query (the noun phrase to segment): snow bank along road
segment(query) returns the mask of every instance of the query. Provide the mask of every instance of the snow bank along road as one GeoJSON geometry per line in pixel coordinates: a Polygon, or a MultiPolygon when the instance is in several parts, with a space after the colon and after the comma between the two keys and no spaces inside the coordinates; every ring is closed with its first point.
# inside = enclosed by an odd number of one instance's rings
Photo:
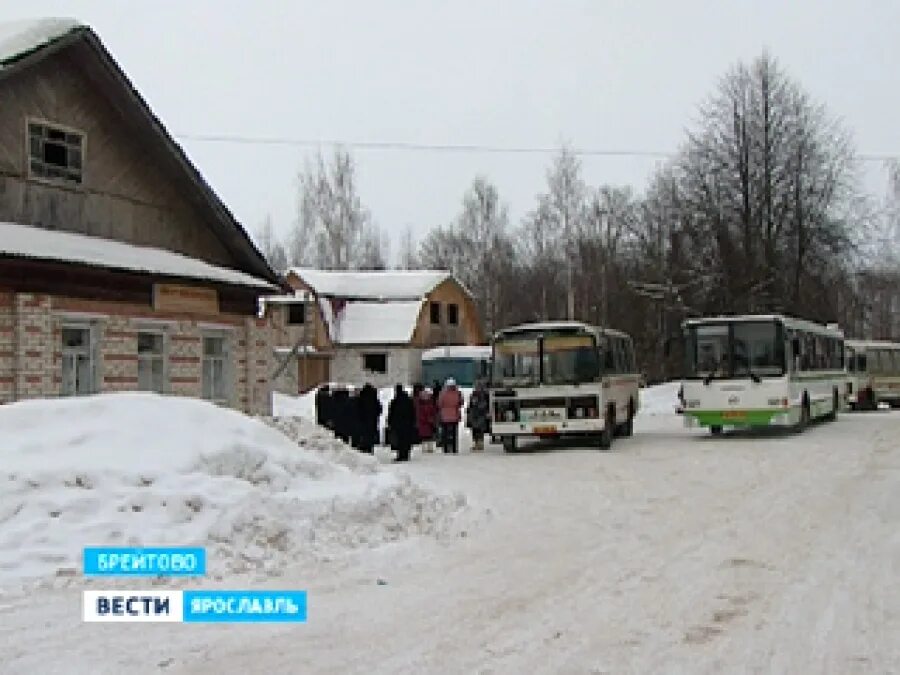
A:
{"type": "MultiPolygon", "coordinates": [[[[296,566],[266,586],[309,589],[310,623],[293,627],[81,624],[79,593],[60,589],[10,601],[0,609],[0,671],[22,673],[132,672],[239,673],[444,673],[890,673],[900,668],[900,413],[842,415],[838,422],[813,427],[801,435],[741,435],[717,438],[681,429],[675,415],[643,416],[632,439],[617,440],[611,452],[541,446],[514,456],[494,450],[482,455],[426,456],[392,470],[409,472],[418,482],[467,492],[473,504],[489,507],[493,516],[467,538],[447,543],[421,537],[309,567],[296,566]]],[[[226,578],[220,586],[249,585],[226,578]]]]}

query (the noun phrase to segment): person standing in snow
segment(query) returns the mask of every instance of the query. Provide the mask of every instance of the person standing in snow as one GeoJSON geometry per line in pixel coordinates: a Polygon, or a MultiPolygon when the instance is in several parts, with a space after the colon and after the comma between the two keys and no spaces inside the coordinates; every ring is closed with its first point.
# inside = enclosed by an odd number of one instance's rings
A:
{"type": "Polygon", "coordinates": [[[411,448],[415,437],[415,409],[411,398],[402,385],[398,384],[395,389],[395,395],[389,405],[387,423],[391,433],[392,445],[397,451],[396,461],[400,462],[409,461],[411,448]]]}
{"type": "Polygon", "coordinates": [[[354,449],[361,450],[362,437],[362,427],[361,414],[358,395],[359,391],[354,388],[349,393],[349,405],[348,409],[349,431],[351,441],[351,445],[354,449]]]}
{"type": "MultiPolygon", "coordinates": [[[[420,383],[414,383],[412,390],[412,401],[413,401],[416,418],[418,421],[418,412],[421,392],[424,390],[424,386],[420,383]]],[[[418,432],[418,425],[416,422],[414,445],[419,445],[422,441],[418,432]]]]}
{"type": "Polygon", "coordinates": [[[351,429],[351,416],[350,406],[351,404],[348,390],[343,387],[338,387],[334,389],[332,397],[333,430],[336,437],[346,443],[350,443],[351,429]]]}
{"type": "Polygon", "coordinates": [[[470,397],[467,409],[467,426],[472,431],[474,452],[484,451],[484,437],[490,430],[490,414],[489,395],[482,381],[478,381],[475,388],[470,397]]]}
{"type": "MultiPolygon", "coordinates": [[[[440,381],[434,380],[432,388],[432,397],[436,413],[438,409],[438,402],[442,387],[440,381]]],[[[442,427],[439,419],[436,418],[435,425],[434,438],[437,446],[443,447],[442,432],[442,427]]]]}
{"type": "Polygon", "coordinates": [[[383,408],[379,400],[377,391],[369,382],[362,387],[358,397],[358,412],[360,431],[359,449],[363,452],[370,454],[374,453],[374,446],[378,443],[379,433],[379,422],[383,408]]]}
{"type": "Polygon", "coordinates": [[[418,436],[423,448],[423,452],[429,453],[433,452],[436,423],[436,405],[432,393],[428,390],[423,388],[419,394],[416,404],[416,419],[418,436]]]}
{"type": "Polygon", "coordinates": [[[461,411],[464,403],[462,394],[457,387],[454,378],[449,378],[446,383],[438,398],[438,414],[441,426],[441,440],[444,454],[458,454],[458,426],[461,419],[461,411]]]}
{"type": "Polygon", "coordinates": [[[333,429],[332,397],[328,384],[323,384],[317,391],[315,398],[316,416],[317,424],[324,428],[333,429]]]}

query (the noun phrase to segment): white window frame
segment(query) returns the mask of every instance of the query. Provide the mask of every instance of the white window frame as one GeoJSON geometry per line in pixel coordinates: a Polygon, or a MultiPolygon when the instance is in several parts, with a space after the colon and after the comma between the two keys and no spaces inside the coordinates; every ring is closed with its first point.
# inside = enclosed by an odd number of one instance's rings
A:
{"type": "Polygon", "coordinates": [[[61,360],[60,367],[61,380],[60,385],[60,397],[80,396],[96,394],[100,391],[100,382],[98,324],[90,322],[65,321],[61,324],[60,341],[61,360]],[[67,348],[62,342],[62,335],[65,330],[76,330],[87,331],[88,337],[88,342],[86,350],[82,348],[67,348]],[[88,367],[89,385],[79,392],[78,377],[78,356],[86,356],[88,360],[88,367]],[[74,388],[70,391],[67,387],[67,379],[66,375],[67,363],[73,363],[74,371],[74,388]]]}
{"type": "Polygon", "coordinates": [[[168,333],[163,329],[157,327],[141,326],[137,326],[137,351],[138,361],[137,366],[138,390],[151,392],[161,394],[165,394],[169,393],[169,366],[168,368],[169,344],[168,333]],[[162,380],[158,389],[153,387],[151,382],[151,388],[147,389],[142,386],[141,379],[141,367],[143,363],[151,363],[151,380],[152,378],[152,361],[161,361],[161,376],[162,380]],[[148,354],[142,355],[140,351],[140,334],[147,334],[161,337],[161,352],[158,354],[148,354]]]}
{"type": "MultiPolygon", "coordinates": [[[[87,133],[83,130],[42,118],[32,117],[27,117],[25,121],[25,159],[27,175],[30,180],[75,189],[80,189],[84,186],[86,174],[87,133]],[[77,134],[81,140],[80,146],[81,164],[79,171],[79,180],[75,181],[67,178],[43,176],[35,174],[32,169],[31,138],[31,125],[36,125],[55,130],[68,134],[77,134]]],[[[38,160],[44,164],[43,160],[38,160]]]]}
{"type": "Polygon", "coordinates": [[[231,356],[230,334],[223,331],[203,331],[201,335],[201,397],[214,403],[227,405],[231,403],[232,395],[230,354],[231,356]],[[215,396],[216,388],[212,383],[212,374],[210,374],[210,384],[208,392],[207,385],[207,367],[212,367],[217,362],[221,362],[221,387],[223,396],[219,397],[215,396]],[[221,355],[208,356],[205,348],[207,339],[218,339],[222,341],[222,351],[221,355]]]}

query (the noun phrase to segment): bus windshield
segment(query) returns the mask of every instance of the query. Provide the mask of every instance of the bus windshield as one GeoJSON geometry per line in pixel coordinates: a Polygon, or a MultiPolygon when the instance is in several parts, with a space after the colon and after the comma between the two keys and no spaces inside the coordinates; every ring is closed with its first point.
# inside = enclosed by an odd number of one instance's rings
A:
{"type": "Polygon", "coordinates": [[[541,384],[572,384],[596,380],[599,373],[599,361],[596,342],[593,336],[585,333],[523,333],[499,338],[494,342],[493,382],[505,386],[535,386],[541,384]]]}
{"type": "Polygon", "coordinates": [[[742,321],[691,325],[687,327],[687,373],[689,377],[708,379],[719,378],[778,376],[785,374],[785,351],[782,325],[777,322],[754,322],[742,321]]]}

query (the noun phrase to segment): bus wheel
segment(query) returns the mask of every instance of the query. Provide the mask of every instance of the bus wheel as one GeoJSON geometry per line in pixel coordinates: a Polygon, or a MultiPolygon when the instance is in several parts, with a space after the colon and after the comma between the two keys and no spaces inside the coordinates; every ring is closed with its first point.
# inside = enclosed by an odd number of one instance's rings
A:
{"type": "Polygon", "coordinates": [[[633,436],[634,430],[633,431],[634,415],[634,406],[633,401],[629,401],[628,412],[628,419],[620,426],[620,435],[623,437],[629,437],[633,436]]]}
{"type": "Polygon", "coordinates": [[[824,417],[828,421],[833,421],[837,419],[839,404],[839,396],[837,390],[833,390],[833,409],[824,417]]]}
{"type": "Polygon", "coordinates": [[[505,453],[512,453],[516,452],[517,448],[517,440],[515,436],[503,436],[502,439],[502,445],[505,453]]]}
{"type": "Polygon", "coordinates": [[[723,430],[722,426],[718,425],[713,425],[711,426],[710,427],[710,431],[712,435],[717,436],[722,434],[723,430]]]}
{"type": "Polygon", "coordinates": [[[615,415],[608,411],[606,415],[604,427],[599,436],[599,447],[605,450],[610,448],[612,443],[613,434],[615,427],[615,415]]]}
{"type": "Polygon", "coordinates": [[[800,433],[808,426],[810,419],[810,406],[807,394],[804,393],[801,405],[800,418],[794,429],[795,433],[800,433]]]}

